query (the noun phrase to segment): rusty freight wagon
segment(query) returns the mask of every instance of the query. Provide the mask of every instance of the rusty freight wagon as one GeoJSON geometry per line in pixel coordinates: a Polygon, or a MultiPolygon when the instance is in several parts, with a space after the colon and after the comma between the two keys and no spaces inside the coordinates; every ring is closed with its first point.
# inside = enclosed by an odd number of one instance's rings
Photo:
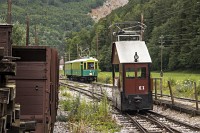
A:
{"type": "Polygon", "coordinates": [[[15,90],[16,92],[15,86],[13,83],[8,81],[8,76],[11,76],[16,74],[16,64],[11,60],[13,59],[12,54],[11,37],[12,25],[6,24],[0,24],[0,133],[4,133],[7,132],[7,128],[11,126],[12,121],[16,120],[15,119],[15,90]]]}
{"type": "Polygon", "coordinates": [[[58,55],[56,50],[45,46],[29,46],[25,47],[19,46],[20,47],[15,46],[12,51],[13,55],[21,58],[18,60],[16,60],[17,67],[16,72],[16,76],[11,78],[16,81],[16,101],[20,106],[20,112],[19,116],[20,120],[20,130],[25,131],[32,131],[36,133],[48,133],[53,132],[54,122],[55,124],[58,105],[58,78],[59,80],[58,73],[59,67],[58,60],[58,55]]]}

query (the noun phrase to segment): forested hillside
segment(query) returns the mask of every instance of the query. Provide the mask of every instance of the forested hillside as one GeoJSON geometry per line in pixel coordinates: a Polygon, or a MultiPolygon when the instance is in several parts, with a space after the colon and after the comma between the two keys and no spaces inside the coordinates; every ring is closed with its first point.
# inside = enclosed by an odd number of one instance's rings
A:
{"type": "MultiPolygon", "coordinates": [[[[26,16],[29,15],[31,27],[30,30],[30,43],[34,45],[35,41],[35,25],[40,46],[41,45],[50,45],[59,49],[60,54],[62,55],[66,54],[68,59],[74,59],[80,56],[80,55],[89,54],[98,58],[100,62],[100,70],[111,70],[111,45],[112,41],[110,25],[116,22],[133,21],[140,21],[141,13],[144,15],[144,22],[147,26],[144,35],[144,39],[146,42],[150,52],[153,61],[152,66],[152,70],[160,70],[161,60],[161,35],[163,35],[163,70],[200,70],[200,0],[129,0],[128,4],[120,8],[115,10],[105,18],[101,19],[98,23],[95,23],[88,14],[91,10],[91,9],[102,5],[105,0],[13,0],[12,13],[13,23],[15,24],[14,29],[15,33],[13,37],[15,45],[25,45],[25,24],[26,16]]],[[[0,0],[0,22],[5,21],[7,9],[6,0],[0,0]]]]}
{"type": "Polygon", "coordinates": [[[199,70],[200,68],[200,0],[130,0],[127,5],[114,11],[108,16],[105,18],[100,20],[98,24],[96,24],[92,35],[93,40],[92,47],[96,47],[94,44],[98,37],[99,54],[100,53],[99,57],[102,70],[110,70],[111,68],[110,62],[111,52],[111,35],[109,27],[112,24],[116,22],[131,21],[140,21],[142,12],[144,16],[144,22],[147,26],[147,29],[145,31],[144,39],[146,42],[150,52],[151,56],[153,62],[152,67],[153,70],[160,70],[161,62],[161,34],[164,38],[162,39],[163,43],[163,70],[199,70]]]}
{"type": "MultiPolygon", "coordinates": [[[[13,43],[16,45],[25,45],[26,21],[28,15],[30,22],[30,44],[35,46],[35,37],[37,37],[38,43],[40,45],[49,45],[58,48],[62,55],[66,50],[65,44],[67,46],[66,38],[72,34],[72,32],[78,32],[84,27],[87,31],[91,29],[94,23],[89,14],[92,8],[95,8],[101,6],[105,0],[12,0],[12,22],[14,25],[13,43]]],[[[7,13],[7,0],[0,0],[0,23],[5,22],[7,13]]]]}

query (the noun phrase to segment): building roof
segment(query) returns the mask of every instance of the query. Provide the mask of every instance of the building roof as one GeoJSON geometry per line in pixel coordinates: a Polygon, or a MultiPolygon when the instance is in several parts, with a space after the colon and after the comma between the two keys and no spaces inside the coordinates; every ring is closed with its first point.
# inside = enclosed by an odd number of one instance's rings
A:
{"type": "Polygon", "coordinates": [[[152,63],[152,61],[146,45],[144,41],[118,41],[113,44],[113,52],[115,53],[112,53],[112,63],[114,64],[125,63],[152,63]],[[135,62],[134,55],[135,57],[136,52],[139,57],[137,61],[138,62],[135,62]]]}
{"type": "Polygon", "coordinates": [[[64,60],[62,56],[59,62],[60,65],[64,65],[64,60]]]}

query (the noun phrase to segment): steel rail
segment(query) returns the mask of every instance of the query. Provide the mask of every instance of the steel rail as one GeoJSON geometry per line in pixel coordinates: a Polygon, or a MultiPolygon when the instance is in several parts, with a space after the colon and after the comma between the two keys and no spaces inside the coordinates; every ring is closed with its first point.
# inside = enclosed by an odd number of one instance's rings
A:
{"type": "Polygon", "coordinates": [[[172,129],[168,126],[167,125],[160,122],[156,119],[147,113],[146,116],[142,116],[145,117],[150,120],[156,122],[154,123],[158,123],[161,127],[165,128],[168,132],[173,133],[175,132],[173,131],[180,133],[182,132],[172,129]]]}
{"type": "MultiPolygon", "coordinates": [[[[152,115],[151,114],[156,116],[164,118],[169,121],[171,121],[175,123],[186,127],[192,130],[199,131],[200,131],[200,127],[194,126],[184,122],[178,121],[174,119],[167,116],[161,115],[163,114],[159,114],[157,113],[152,111],[148,111],[148,115],[152,115]]],[[[170,126],[171,129],[176,131],[177,133],[178,130],[171,127],[170,126]]]]}
{"type": "Polygon", "coordinates": [[[133,119],[131,115],[127,114],[126,115],[137,127],[142,133],[148,133],[148,132],[137,120],[133,119]]]}
{"type": "Polygon", "coordinates": [[[171,128],[166,125],[160,122],[152,117],[149,117],[149,115],[145,113],[145,115],[137,114],[139,117],[146,119],[157,125],[158,127],[164,130],[166,131],[164,132],[174,133],[174,131],[170,129],[171,128]]]}

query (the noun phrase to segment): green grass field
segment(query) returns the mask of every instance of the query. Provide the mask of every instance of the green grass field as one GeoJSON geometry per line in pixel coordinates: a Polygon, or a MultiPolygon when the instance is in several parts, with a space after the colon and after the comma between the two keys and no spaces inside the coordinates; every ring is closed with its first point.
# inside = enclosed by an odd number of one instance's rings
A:
{"type": "MultiPolygon", "coordinates": [[[[197,82],[197,83],[200,82],[200,74],[193,73],[181,72],[167,72],[163,74],[163,79],[164,81],[168,80],[172,80],[173,79],[177,81],[178,80],[191,80],[197,82]]],[[[112,72],[99,72],[98,79],[99,82],[103,81],[104,83],[106,80],[107,79],[112,79],[112,72]]],[[[152,78],[159,78],[160,76],[160,72],[152,72],[151,75],[152,78]]]]}
{"type": "MultiPolygon", "coordinates": [[[[181,80],[188,80],[188,79],[198,82],[200,82],[200,74],[193,73],[181,72],[167,72],[163,74],[163,79],[166,80],[170,79],[181,80]]],[[[160,73],[158,72],[152,72],[152,76],[153,78],[158,77],[160,77],[160,73]]]]}

